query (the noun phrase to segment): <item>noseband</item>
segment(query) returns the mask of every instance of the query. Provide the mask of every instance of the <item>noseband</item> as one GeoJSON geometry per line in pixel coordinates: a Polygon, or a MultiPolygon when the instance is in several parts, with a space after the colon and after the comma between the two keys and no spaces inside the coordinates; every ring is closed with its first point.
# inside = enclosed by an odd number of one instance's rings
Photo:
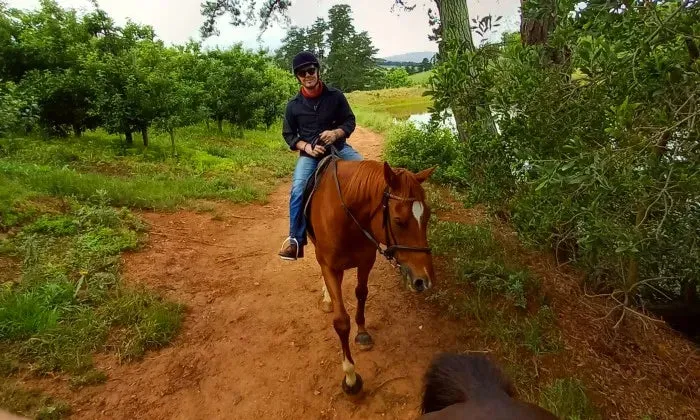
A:
{"type": "Polygon", "coordinates": [[[346,213],[353,221],[363,233],[376,247],[379,253],[392,263],[396,263],[395,254],[398,251],[403,251],[431,253],[431,247],[416,247],[399,245],[391,228],[390,215],[389,200],[393,199],[401,201],[416,201],[412,198],[400,197],[392,194],[389,186],[386,187],[383,193],[382,203],[383,211],[383,226],[387,242],[387,249],[382,249],[379,242],[374,236],[363,227],[348,208],[343,199],[338,178],[337,169],[337,161],[341,159],[335,153],[335,148],[332,149],[333,155],[331,164],[334,166],[333,171],[336,186],[342,206],[346,213]]]}

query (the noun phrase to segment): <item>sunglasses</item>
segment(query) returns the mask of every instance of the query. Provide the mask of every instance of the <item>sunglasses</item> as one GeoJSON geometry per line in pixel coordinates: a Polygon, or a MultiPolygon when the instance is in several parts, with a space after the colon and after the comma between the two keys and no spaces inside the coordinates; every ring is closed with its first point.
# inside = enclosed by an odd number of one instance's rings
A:
{"type": "Polygon", "coordinates": [[[315,72],[317,71],[316,67],[308,67],[310,68],[301,69],[296,72],[296,75],[300,77],[304,77],[308,74],[310,76],[312,76],[317,73],[315,72]]]}

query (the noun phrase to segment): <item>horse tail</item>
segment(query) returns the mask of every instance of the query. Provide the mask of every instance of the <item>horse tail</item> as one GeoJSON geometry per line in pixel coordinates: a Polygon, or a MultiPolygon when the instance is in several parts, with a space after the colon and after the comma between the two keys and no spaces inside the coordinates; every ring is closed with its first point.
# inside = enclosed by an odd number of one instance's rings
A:
{"type": "Polygon", "coordinates": [[[501,394],[505,393],[511,397],[515,397],[516,391],[512,384],[504,375],[496,365],[482,355],[470,355],[450,353],[443,353],[434,358],[424,377],[424,389],[422,401],[422,413],[424,414],[441,410],[451,405],[465,402],[477,397],[496,393],[501,394]]]}

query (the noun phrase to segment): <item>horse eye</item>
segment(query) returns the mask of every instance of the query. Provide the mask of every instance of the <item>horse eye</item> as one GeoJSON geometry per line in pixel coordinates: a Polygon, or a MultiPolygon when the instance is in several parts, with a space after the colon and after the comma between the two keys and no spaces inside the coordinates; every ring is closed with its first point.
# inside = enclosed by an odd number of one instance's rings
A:
{"type": "Polygon", "coordinates": [[[407,226],[407,223],[401,219],[397,217],[394,218],[394,223],[399,227],[403,228],[407,226]]]}

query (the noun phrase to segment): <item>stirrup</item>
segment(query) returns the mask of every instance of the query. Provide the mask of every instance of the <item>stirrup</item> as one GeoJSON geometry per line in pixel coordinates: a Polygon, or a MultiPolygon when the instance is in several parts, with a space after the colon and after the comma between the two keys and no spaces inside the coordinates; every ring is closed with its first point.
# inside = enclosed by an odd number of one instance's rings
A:
{"type": "Polygon", "coordinates": [[[296,260],[300,257],[301,247],[298,240],[294,238],[290,237],[289,237],[283,242],[282,247],[283,250],[288,241],[291,246],[291,244],[293,240],[296,245],[296,254],[293,259],[288,257],[283,257],[281,256],[282,259],[289,260],[296,260]]]}

